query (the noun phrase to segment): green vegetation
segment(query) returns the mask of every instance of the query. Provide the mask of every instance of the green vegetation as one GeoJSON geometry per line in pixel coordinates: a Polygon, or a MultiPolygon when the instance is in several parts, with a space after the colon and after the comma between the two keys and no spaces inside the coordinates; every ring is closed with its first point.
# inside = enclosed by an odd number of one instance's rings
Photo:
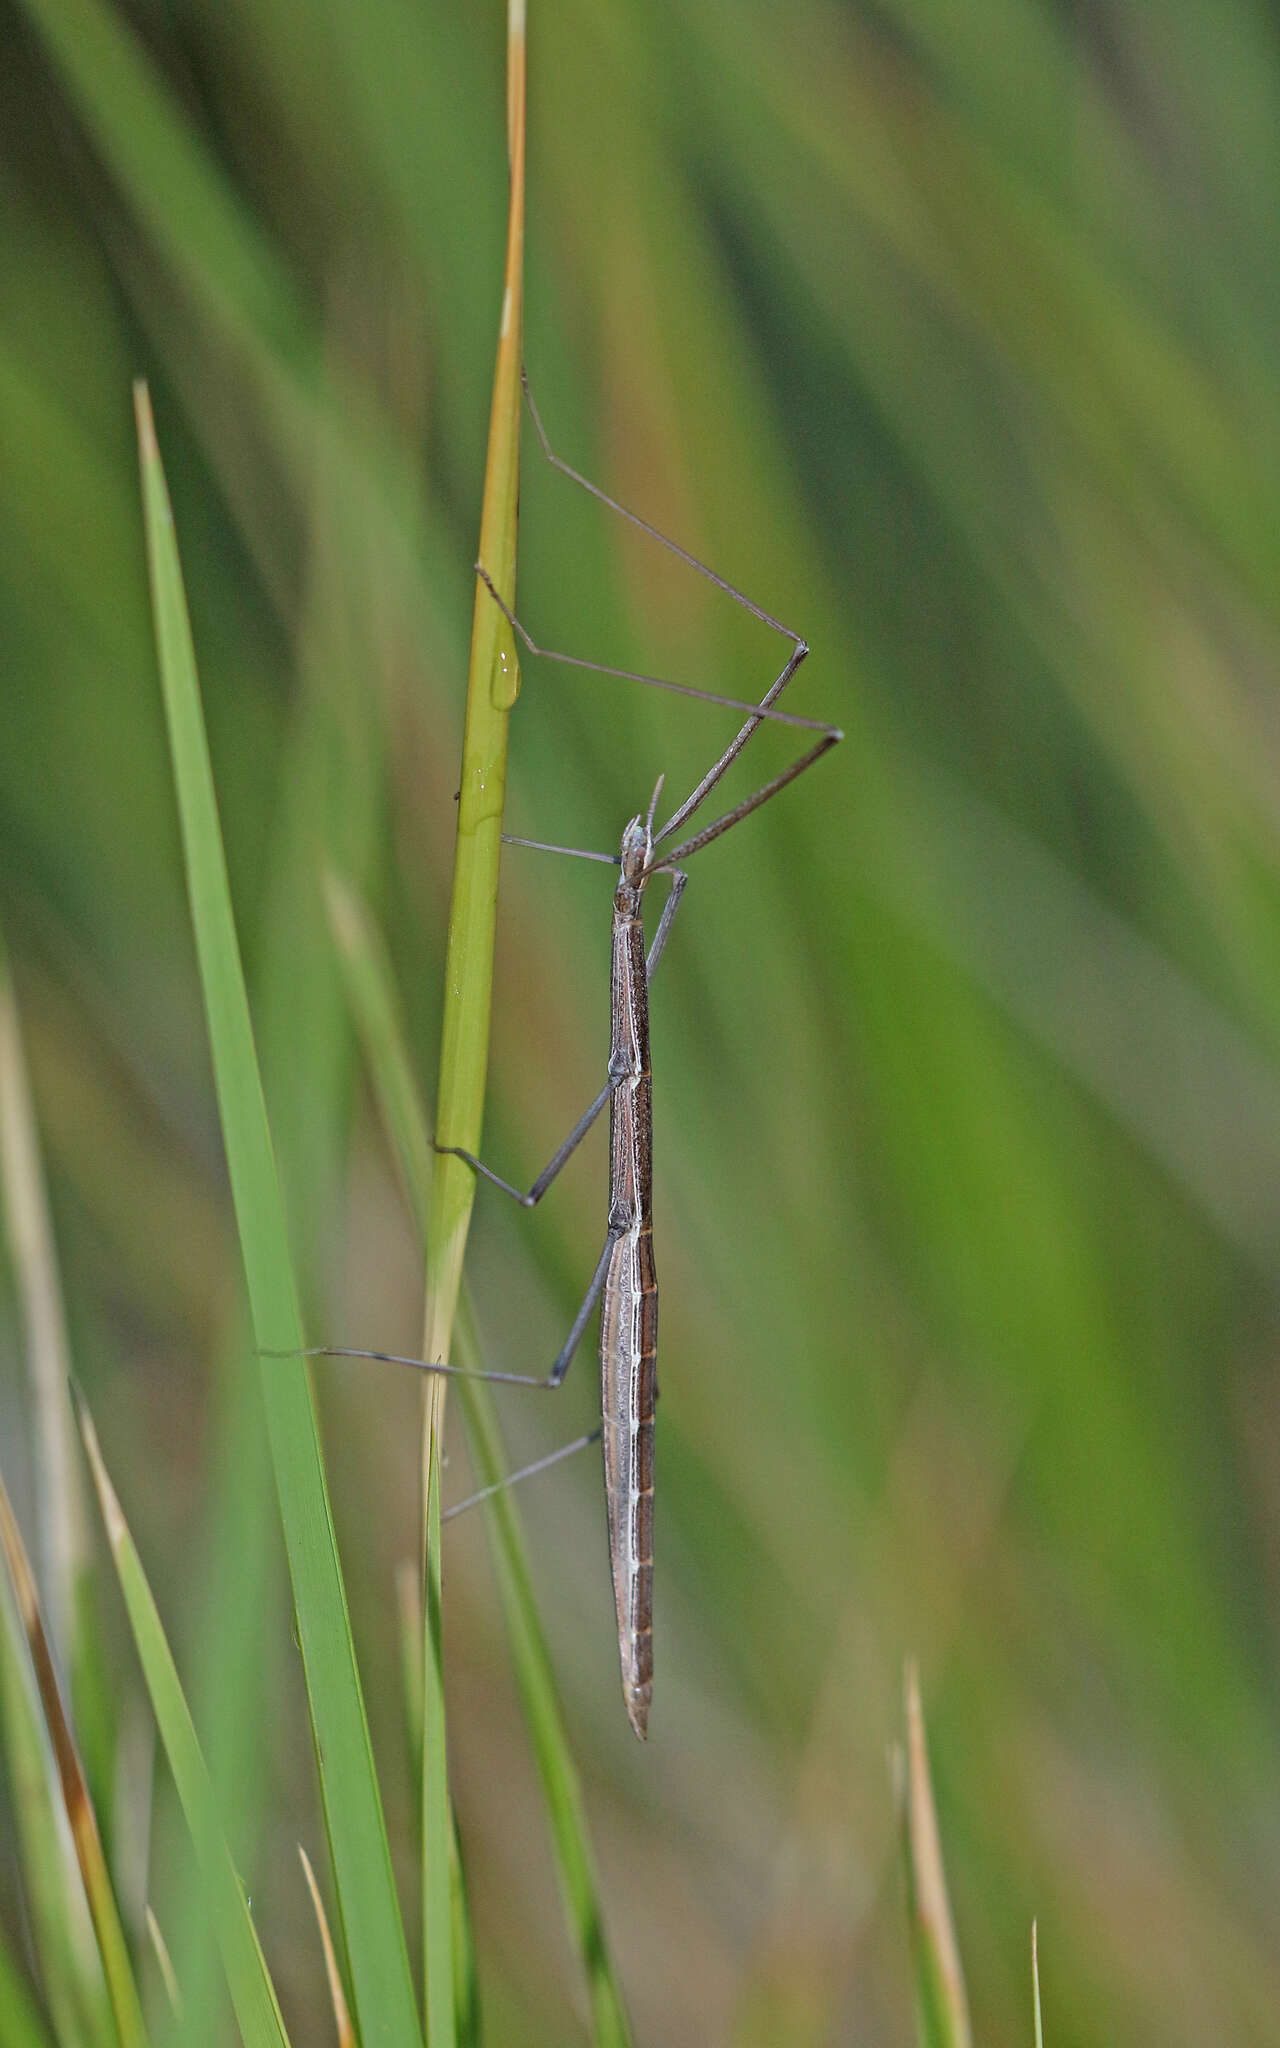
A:
{"type": "MultiPolygon", "coordinates": [[[[1278,32],[1248,0],[1098,7],[599,0],[532,9],[525,235],[511,231],[502,8],[21,0],[7,42],[0,275],[0,637],[7,679],[0,760],[0,1498],[10,1576],[0,1576],[0,2047],[332,2039],[343,1996],[360,2042],[452,2041],[1038,2042],[1025,1956],[1038,1917],[1049,2044],[1274,2040],[1277,1457],[1275,1266],[1280,1234],[1280,842],[1275,827],[1278,32]],[[751,695],[782,658],[773,638],[514,444],[520,335],[555,446],[806,634],[795,705],[846,728],[833,759],[699,861],[654,1001],[662,1340],[657,1681],[649,1745],[633,1742],[619,1701],[597,1459],[574,1460],[438,1532],[444,1505],[591,1425],[591,1345],[557,1401],[422,1383],[392,1368],[257,1357],[320,1341],[418,1349],[425,1239],[431,1353],[526,1370],[549,1362],[580,1299],[603,1229],[599,1144],[530,1219],[430,1152],[426,1121],[527,1180],[600,1084],[608,887],[599,869],[509,850],[493,919],[500,825],[607,850],[662,770],[678,799],[733,728],[728,713],[525,659],[474,586],[477,549],[511,591],[520,475],[519,613],[545,645],[751,695]],[[331,1981],[296,1849],[314,1865],[331,1981]],[[143,484],[128,402],[144,378],[143,484]]],[[[740,796],[789,756],[786,732],[762,730],[725,793],[740,796]]]]}

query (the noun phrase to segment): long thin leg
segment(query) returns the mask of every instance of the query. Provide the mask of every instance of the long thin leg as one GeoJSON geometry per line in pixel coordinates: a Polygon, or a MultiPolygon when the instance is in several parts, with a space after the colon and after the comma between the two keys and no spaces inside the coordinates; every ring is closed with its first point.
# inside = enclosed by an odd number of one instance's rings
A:
{"type": "Polygon", "coordinates": [[[651,985],[663,953],[689,877],[683,870],[672,868],[672,887],[662,911],[658,927],[646,958],[646,983],[651,985]]]}
{"type": "Polygon", "coordinates": [[[554,451],[532,394],[527,372],[522,364],[522,384],[525,398],[544,456],[551,466],[574,482],[610,509],[655,540],[740,605],[760,621],[787,639],[799,644],[802,638],[703,562],[575,469],[554,451]]]}
{"type": "Polygon", "coordinates": [[[807,645],[800,640],[782,674],[758,704],[694,686],[551,649],[538,644],[523,623],[507,604],[482,563],[476,562],[475,570],[514,632],[533,656],[616,679],[634,681],[700,701],[749,713],[754,725],[767,718],[783,724],[809,730],[825,730],[825,722],[770,708],[772,699],[809,652],[807,645]]]}
{"type": "MultiPolygon", "coordinates": [[[[435,1146],[435,1150],[461,1158],[485,1179],[527,1209],[535,1207],[589,1131],[615,1091],[619,1078],[611,1075],[602,1089],[573,1127],[554,1155],[527,1191],[516,1187],[465,1148],[435,1146]]],[[[646,979],[651,983],[661,958],[687,882],[687,876],[681,871],[672,869],[673,885],[664,907],[646,962],[646,979]]]]}
{"type": "MultiPolygon", "coordinates": [[[[701,805],[739,755],[766,716],[793,723],[801,722],[773,709],[776,698],[787,685],[809,652],[807,644],[799,641],[790,658],[755,710],[712,767],[654,836],[655,846],[677,831],[701,805]]],[[[805,726],[824,735],[819,743],[788,772],[778,779],[776,786],[781,787],[843,738],[843,730],[823,721],[806,719],[805,726]]],[[[692,846],[706,843],[703,838],[685,842],[672,854],[673,859],[682,858],[692,846]]]]}
{"type": "Polygon", "coordinates": [[[815,746],[742,802],[682,843],[660,862],[656,862],[650,872],[666,871],[668,861],[683,860],[720,836],[760,807],[812,765],[843,737],[838,729],[832,729],[815,746]]]}
{"type": "Polygon", "coordinates": [[[613,1094],[617,1082],[611,1077],[591,1104],[575,1124],[552,1158],[526,1192],[509,1182],[465,1148],[435,1145],[433,1149],[440,1153],[459,1157],[486,1180],[527,1209],[535,1207],[587,1134],[613,1094]]]}
{"type": "MultiPolygon", "coordinates": [[[[747,721],[700,782],[655,835],[656,844],[678,832],[716,786],[763,720],[768,719],[823,733],[826,741],[801,759],[792,772],[779,778],[753,801],[726,816],[708,837],[718,836],[817,759],[844,735],[825,721],[806,719],[776,709],[776,701],[810,651],[804,638],[761,607],[713,569],[582,474],[555,452],[534,400],[526,371],[521,367],[524,395],[542,452],[549,464],[600,502],[663,546],[763,623],[793,643],[787,662],[757,705],[751,706],[658,679],[540,650],[502,600],[482,568],[480,573],[511,624],[533,653],[549,653],[549,658],[691,694],[748,711],[747,721]]],[[[673,858],[679,858],[692,848],[709,842],[701,836],[680,846],[673,858]]]]}
{"type": "Polygon", "coordinates": [[[509,845],[587,860],[616,867],[620,865],[620,855],[568,847],[562,845],[536,841],[504,832],[502,836],[502,844],[509,845]]]}
{"type": "Polygon", "coordinates": [[[620,1232],[610,1231],[588,1289],[565,1342],[546,1376],[542,1377],[498,1370],[481,1370],[368,1349],[327,1346],[307,1347],[298,1351],[260,1350],[258,1356],[269,1358],[322,1357],[352,1359],[401,1365],[429,1374],[459,1378],[471,1378],[499,1384],[524,1386],[552,1392],[562,1384],[592,1312],[603,1288],[611,1254],[620,1232]]]}
{"type": "Polygon", "coordinates": [[[537,1475],[584,1449],[601,1441],[604,1429],[602,1424],[535,1460],[478,1489],[443,1512],[441,1518],[442,1522],[458,1516],[487,1499],[526,1479],[537,1475]]]}
{"type": "Polygon", "coordinates": [[[603,1433],[602,1425],[534,1461],[475,1491],[443,1512],[441,1518],[442,1522],[452,1519],[486,1499],[526,1479],[537,1475],[600,1440],[603,1433]]]}

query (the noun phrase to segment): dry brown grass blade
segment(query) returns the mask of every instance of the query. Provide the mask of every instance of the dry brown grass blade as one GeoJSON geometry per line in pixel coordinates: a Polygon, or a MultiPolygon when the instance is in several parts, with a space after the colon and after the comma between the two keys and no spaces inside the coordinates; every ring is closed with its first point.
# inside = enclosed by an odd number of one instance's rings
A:
{"type": "Polygon", "coordinates": [[[971,2048],[972,2041],[963,1973],[951,1915],[930,1773],[918,1675],[914,1662],[908,1662],[905,1673],[906,1754],[903,1793],[911,1932],[921,2048],[971,2048]]]}
{"type": "Polygon", "coordinates": [[[62,1294],[18,1010],[4,949],[0,943],[0,1173],[8,1236],[24,1319],[41,1480],[39,1491],[39,1552],[52,1638],[68,1670],[72,1666],[76,1587],[88,1561],[87,1526],[67,1385],[70,1366],[62,1294]]]}
{"type": "Polygon", "coordinates": [[[148,1904],[145,1915],[147,1932],[165,1990],[170,2009],[176,2019],[181,2019],[183,2010],[181,1996],[169,1949],[152,1907],[148,1904]]]}
{"type": "Polygon", "coordinates": [[[1034,2036],[1035,2048],[1043,2048],[1043,2034],[1041,2000],[1038,1964],[1038,1923],[1033,1919],[1031,1931],[1031,1958],[1033,1993],[1034,2036]]]}
{"type": "Polygon", "coordinates": [[[97,1823],[70,1723],[64,1707],[52,1655],[40,1612],[36,1586],[26,1549],[4,1485],[0,1480],[0,1539],[21,1621],[28,1643],[66,1810],[122,2048],[145,2048],[146,2035],[131,1965],[110,1882],[97,1823]]]}
{"type": "Polygon", "coordinates": [[[336,1955],[323,1902],[310,1860],[304,1848],[299,1844],[299,1854],[318,1925],[331,2001],[334,2013],[339,2048],[356,2048],[356,2040],[336,1955]]]}

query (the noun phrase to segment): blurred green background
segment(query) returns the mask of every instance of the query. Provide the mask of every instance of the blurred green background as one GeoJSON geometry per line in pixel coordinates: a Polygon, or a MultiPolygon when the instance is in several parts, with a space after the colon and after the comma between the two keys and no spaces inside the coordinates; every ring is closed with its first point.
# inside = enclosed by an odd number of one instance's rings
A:
{"type": "MultiPolygon", "coordinates": [[[[1275,1285],[1280,1227],[1280,736],[1274,692],[1280,526],[1280,20],[1256,0],[882,0],[531,2],[527,363],[556,446],[811,640],[793,708],[843,724],[844,748],[743,830],[700,857],[654,1000],[662,1334],[657,1691],[645,1750],[620,1707],[596,1456],[530,1484],[522,1501],[627,1987],[643,2041],[906,2044],[912,2027],[890,1771],[904,1654],[920,1656],[949,1874],[979,2040],[1029,2040],[1028,1922],[1038,1914],[1048,2039],[1065,2044],[1277,2040],[1280,1808],[1276,1673],[1280,1442],[1275,1285]]],[[[128,384],[150,378],[186,568],[220,802],[276,1133],[315,1338],[414,1349],[421,1262],[350,1040],[319,899],[326,861],[367,891],[389,938],[423,1081],[433,1078],[462,694],[506,210],[502,9],[406,0],[31,0],[4,8],[0,99],[0,907],[25,1026],[79,1372],[226,1786],[228,1819],[296,2038],[328,2039],[320,1962],[293,1845],[320,1846],[306,1720],[253,1390],[147,611],[128,384]]],[[[578,2040],[582,2012],[477,1514],[450,1530],[445,1567],[452,1762],[491,2040],[578,2040]]],[[[778,642],[546,470],[526,437],[519,608],[544,643],[757,696],[781,661],[778,642]]],[[[486,1152],[527,1181],[599,1084],[605,1058],[608,886],[596,868],[511,852],[505,863],[486,1152]]],[[[664,769],[678,795],[733,729],[730,714],[528,662],[512,731],[511,830],[606,849],[664,769]]],[[[318,1372],[354,1620],[402,1875],[412,1870],[393,1581],[416,1547],[416,1384],[386,1368],[318,1372]]],[[[471,1268],[490,1356],[517,1370],[549,1361],[579,1300],[603,1231],[601,1141],[531,1220],[479,1190],[471,1268]]],[[[0,1295],[0,1417],[6,1478],[32,1503],[21,1323],[8,1275],[0,1295]]],[[[589,1344],[557,1408],[511,1395],[502,1409],[514,1460],[587,1427],[595,1397],[589,1344]]],[[[184,1852],[160,1784],[149,1895],[163,1902],[184,1852]]],[[[766,729],[735,773],[741,794],[795,749],[766,729]]],[[[0,1905],[19,1944],[20,1912],[6,1843],[0,1905]]]]}

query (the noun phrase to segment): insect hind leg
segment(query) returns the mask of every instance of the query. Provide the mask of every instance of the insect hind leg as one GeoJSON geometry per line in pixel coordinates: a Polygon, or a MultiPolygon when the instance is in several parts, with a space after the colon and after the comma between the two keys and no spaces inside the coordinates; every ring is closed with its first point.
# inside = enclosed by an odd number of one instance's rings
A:
{"type": "Polygon", "coordinates": [[[476,1490],[444,1511],[441,1517],[442,1522],[451,1520],[483,1501],[529,1478],[537,1475],[602,1439],[603,1425],[597,1427],[497,1480],[476,1490]]]}
{"type": "MultiPolygon", "coordinates": [[[[805,730],[827,732],[824,722],[774,708],[771,704],[753,702],[669,679],[605,663],[540,645],[504,599],[483,563],[478,561],[474,569],[513,631],[532,656],[616,680],[628,680],[702,702],[739,711],[757,723],[766,719],[805,730]]],[[[788,677],[804,654],[792,657],[784,674],[788,677]]],[[[796,640],[796,647],[807,652],[804,641],[796,640]]],[[[770,694],[776,694],[778,686],[776,682],[770,694]]],[[[758,610],[744,599],[752,611],[758,610]]]]}
{"type": "Polygon", "coordinates": [[[795,644],[802,644],[804,638],[771,614],[704,562],[577,470],[554,450],[532,393],[526,368],[522,364],[521,377],[525,400],[543,455],[551,466],[619,516],[657,542],[767,626],[795,644]]]}
{"type": "Polygon", "coordinates": [[[773,721],[820,735],[818,741],[795,768],[768,785],[754,799],[717,822],[717,828],[677,848],[676,859],[718,836],[819,758],[843,736],[828,722],[781,710],[776,702],[810,652],[806,639],[762,607],[715,570],[576,469],[555,451],[532,394],[526,369],[522,366],[522,387],[541,450],[548,464],[620,517],[658,543],[754,617],[790,643],[790,652],[777,676],[758,702],[751,702],[670,680],[541,647],[506,603],[481,563],[476,569],[512,628],[532,655],[613,678],[631,680],[745,713],[746,723],[655,836],[655,845],[669,839],[698,810],[763,722],[773,721]]]}
{"type": "Polygon", "coordinates": [[[362,1348],[331,1346],[317,1346],[283,1350],[259,1348],[258,1357],[272,1359],[326,1357],[402,1365],[427,1374],[507,1385],[518,1385],[551,1392],[561,1387],[605,1282],[610,1257],[620,1232],[612,1229],[606,1236],[604,1247],[584,1298],[566,1340],[547,1374],[543,1376],[488,1369],[481,1369],[362,1348]]]}

